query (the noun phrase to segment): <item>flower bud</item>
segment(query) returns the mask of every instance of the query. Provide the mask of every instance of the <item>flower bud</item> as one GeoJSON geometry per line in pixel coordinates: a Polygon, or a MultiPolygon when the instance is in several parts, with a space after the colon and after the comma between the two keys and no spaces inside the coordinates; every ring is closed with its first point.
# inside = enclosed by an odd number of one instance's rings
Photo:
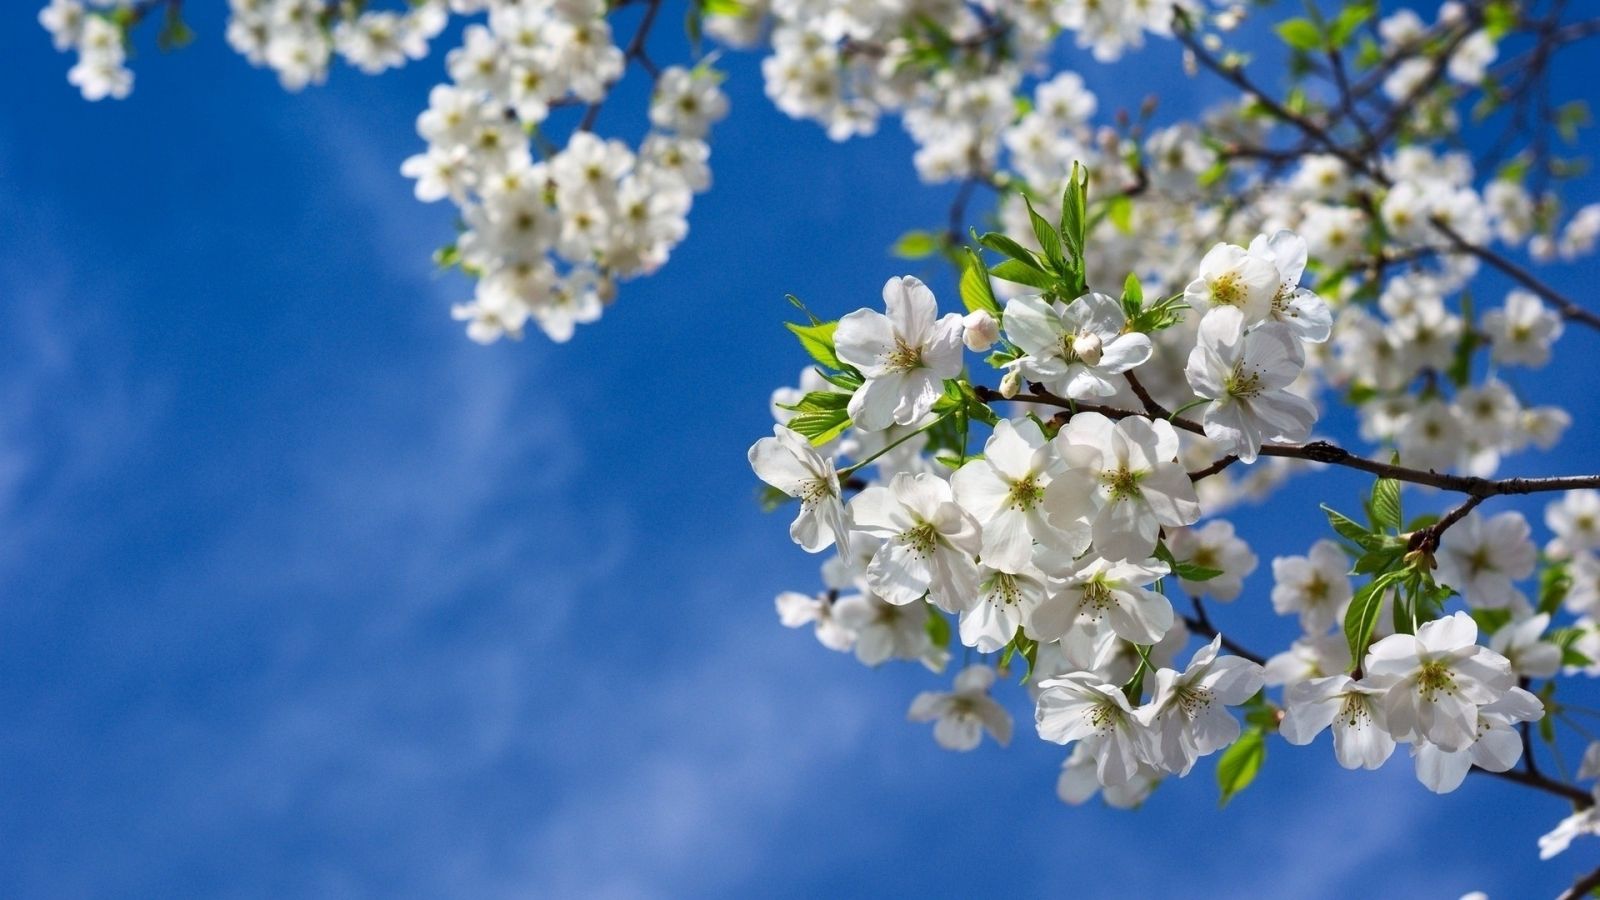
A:
{"type": "Polygon", "coordinates": [[[1084,364],[1092,367],[1099,364],[1103,355],[1103,346],[1101,338],[1094,332],[1084,332],[1075,336],[1072,343],[1072,350],[1084,364]]]}
{"type": "Polygon", "coordinates": [[[999,327],[997,322],[988,311],[980,309],[970,313],[963,318],[964,333],[963,337],[966,348],[974,352],[983,352],[990,348],[999,338],[999,327]]]}
{"type": "Polygon", "coordinates": [[[1021,384],[1021,376],[1019,371],[1013,368],[1004,375],[1000,383],[999,392],[1005,399],[1012,399],[1020,392],[1021,384]]]}

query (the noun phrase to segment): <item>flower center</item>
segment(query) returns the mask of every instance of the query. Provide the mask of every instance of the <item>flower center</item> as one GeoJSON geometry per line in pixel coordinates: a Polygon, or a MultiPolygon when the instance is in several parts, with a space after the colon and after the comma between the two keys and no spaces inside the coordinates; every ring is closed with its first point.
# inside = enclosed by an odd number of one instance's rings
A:
{"type": "Polygon", "coordinates": [[[918,556],[926,557],[932,554],[938,535],[936,528],[930,523],[924,522],[901,534],[901,538],[918,556]]]}
{"type": "Polygon", "coordinates": [[[1020,511],[1026,511],[1031,509],[1039,503],[1043,496],[1045,490],[1038,483],[1034,475],[1030,474],[1017,481],[1013,482],[1007,497],[1007,505],[1020,511]]]}
{"type": "Polygon", "coordinates": [[[1348,728],[1358,728],[1365,727],[1370,717],[1367,700],[1364,695],[1352,693],[1345,696],[1340,706],[1339,717],[1348,728]]]}
{"type": "Polygon", "coordinates": [[[1021,591],[1016,582],[1016,576],[1008,573],[996,572],[991,578],[986,586],[986,591],[992,602],[1009,605],[1014,605],[1020,601],[1021,591]]]}
{"type": "Polygon", "coordinates": [[[894,350],[889,353],[887,360],[887,367],[891,370],[897,372],[907,372],[924,367],[921,348],[908,345],[903,339],[897,337],[894,350]]]}
{"type": "Polygon", "coordinates": [[[799,498],[804,508],[809,509],[814,507],[824,499],[834,495],[834,491],[827,478],[818,477],[806,481],[801,484],[799,498]]]}
{"type": "Polygon", "coordinates": [[[1417,677],[1418,689],[1423,699],[1433,701],[1438,693],[1442,692],[1448,695],[1453,695],[1457,689],[1450,668],[1441,661],[1431,660],[1422,663],[1417,677]]]}
{"type": "Polygon", "coordinates": [[[1252,398],[1263,392],[1261,373],[1255,370],[1247,370],[1242,360],[1234,364],[1224,383],[1224,388],[1229,395],[1237,398],[1246,399],[1252,398]]]}
{"type": "Polygon", "coordinates": [[[1212,284],[1213,301],[1220,305],[1237,306],[1241,305],[1244,299],[1244,289],[1240,282],[1238,274],[1233,272],[1227,272],[1216,278],[1212,284]]]}
{"type": "Polygon", "coordinates": [[[1130,471],[1125,463],[1114,472],[1103,475],[1104,483],[1109,487],[1110,499],[1114,501],[1138,498],[1142,495],[1138,485],[1143,473],[1130,471]]]}
{"type": "Polygon", "coordinates": [[[1096,580],[1086,583],[1083,587],[1084,607],[1092,612],[1096,616],[1115,603],[1111,588],[1103,581],[1096,580]]]}

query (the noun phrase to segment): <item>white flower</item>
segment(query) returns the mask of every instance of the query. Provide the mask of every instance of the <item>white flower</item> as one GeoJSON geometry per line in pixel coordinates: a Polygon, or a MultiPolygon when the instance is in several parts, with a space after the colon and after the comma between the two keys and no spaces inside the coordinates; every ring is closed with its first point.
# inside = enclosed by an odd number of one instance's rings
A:
{"type": "Polygon", "coordinates": [[[1137,332],[1124,333],[1126,319],[1119,301],[1102,293],[1087,293],[1070,303],[1050,302],[1037,295],[1009,300],[1003,313],[1006,335],[1027,354],[1017,364],[1023,376],[1043,384],[1056,393],[1076,399],[1113,396],[1120,388],[1109,379],[1133,368],[1149,359],[1153,350],[1149,337],[1137,332]]]}
{"type": "Polygon", "coordinates": [[[1490,338],[1492,359],[1500,365],[1521,365],[1536,368],[1544,366],[1550,359],[1551,345],[1562,335],[1564,325],[1560,315],[1546,308],[1536,294],[1515,288],[1507,294],[1504,308],[1488,311],[1482,319],[1482,328],[1490,338]]]}
{"type": "Polygon", "coordinates": [[[1304,368],[1304,355],[1299,342],[1285,326],[1275,323],[1260,324],[1246,333],[1244,316],[1236,309],[1222,306],[1207,313],[1200,323],[1199,342],[1188,358],[1185,375],[1198,396],[1214,401],[1205,409],[1203,424],[1208,437],[1246,462],[1254,461],[1264,441],[1304,441],[1316,419],[1316,408],[1307,400],[1286,390],[1304,368]]]}
{"type": "Polygon", "coordinates": [[[988,350],[1000,337],[999,324],[991,313],[984,309],[978,309],[963,316],[963,342],[968,349],[980,353],[988,350]]]}
{"type": "Polygon", "coordinates": [[[1332,327],[1332,314],[1326,302],[1316,294],[1300,285],[1308,257],[1307,240],[1294,232],[1279,230],[1270,236],[1258,235],[1249,246],[1249,255],[1272,262],[1279,274],[1279,284],[1271,302],[1269,318],[1285,325],[1301,340],[1312,343],[1322,343],[1329,339],[1332,327]]]}
{"type": "Polygon", "coordinates": [[[1151,703],[1139,711],[1143,720],[1152,730],[1152,748],[1162,769],[1185,776],[1198,757],[1207,755],[1232,743],[1240,734],[1239,722],[1225,709],[1246,701],[1262,687],[1263,675],[1260,665],[1235,656],[1218,656],[1221,638],[1220,634],[1195,653],[1187,668],[1181,674],[1167,667],[1156,672],[1156,688],[1151,703]]]}
{"type": "Polygon", "coordinates": [[[650,122],[658,128],[669,130],[689,138],[704,138],[712,124],[724,118],[728,111],[728,100],[719,87],[717,74],[707,71],[695,72],[679,66],[672,66],[663,69],[657,78],[649,112],[650,122]]]}
{"type": "Polygon", "coordinates": [[[806,438],[782,425],[774,425],[774,437],[760,439],[749,451],[750,464],[759,478],[786,494],[801,499],[801,508],[790,528],[791,538],[808,552],[819,552],[837,543],[842,554],[849,555],[849,529],[837,474],[833,462],[820,456],[806,438]]]}
{"type": "Polygon", "coordinates": [[[959,635],[963,644],[984,653],[995,653],[1010,642],[1039,605],[1046,599],[1047,591],[1044,573],[1028,566],[1015,574],[980,565],[977,601],[970,607],[960,613],[959,635]]]}
{"type": "Polygon", "coordinates": [[[1064,762],[1057,783],[1057,796],[1062,802],[1076,806],[1086,802],[1099,792],[1108,806],[1119,809],[1131,809],[1139,806],[1161,780],[1161,772],[1148,764],[1140,763],[1136,775],[1125,784],[1103,788],[1096,773],[1096,760],[1081,744],[1075,747],[1064,762]]]}
{"type": "Polygon", "coordinates": [[[1186,525],[1198,520],[1201,511],[1188,472],[1176,461],[1180,443],[1169,422],[1131,415],[1115,423],[1099,413],[1083,412],[1074,415],[1054,440],[1062,457],[1072,465],[1046,488],[1044,502],[1053,524],[1089,518],[1093,524],[1093,547],[1101,557],[1142,560],[1153,553],[1161,528],[1186,525]],[[1082,456],[1074,448],[1089,448],[1097,453],[1098,459],[1082,456]]]}
{"type": "Polygon", "coordinates": [[[1516,681],[1505,657],[1476,644],[1477,624],[1464,611],[1423,624],[1414,635],[1394,634],[1371,645],[1365,664],[1366,683],[1385,691],[1384,708],[1389,730],[1398,740],[1426,740],[1450,751],[1463,749],[1476,738],[1478,707],[1497,701],[1516,681]]]}
{"type": "Polygon", "coordinates": [[[1336,759],[1346,769],[1376,769],[1388,759],[1395,747],[1395,741],[1389,731],[1381,701],[1383,692],[1355,681],[1343,673],[1298,682],[1290,686],[1285,693],[1286,709],[1278,731],[1291,744],[1306,745],[1332,724],[1336,759]]]}
{"type": "Polygon", "coordinates": [[[1493,36],[1487,30],[1479,30],[1461,41],[1449,59],[1446,71],[1452,79],[1467,84],[1476,84],[1484,79],[1487,69],[1497,56],[1497,45],[1493,36]]]}
{"type": "Polygon", "coordinates": [[[1270,686],[1285,686],[1316,678],[1325,677],[1346,672],[1351,666],[1349,643],[1342,633],[1336,633],[1304,637],[1294,640],[1288,649],[1269,658],[1264,668],[1266,677],[1265,683],[1270,686]]]}
{"type": "Polygon", "coordinates": [[[785,627],[798,628],[814,623],[817,640],[828,649],[839,651],[849,651],[855,640],[855,635],[839,624],[833,615],[832,605],[826,595],[815,597],[790,591],[778,594],[775,604],[781,622],[785,627]]]}
{"type": "Polygon", "coordinates": [[[1002,746],[1008,745],[1012,732],[1012,717],[987,694],[996,677],[994,670],[984,665],[973,665],[962,670],[955,678],[953,693],[922,692],[915,697],[908,713],[909,720],[918,722],[935,721],[934,736],[939,746],[954,751],[969,751],[977,747],[985,730],[1002,746]]]}
{"type": "Polygon", "coordinates": [[[1337,542],[1323,538],[1312,546],[1307,556],[1278,557],[1272,561],[1274,583],[1271,598],[1275,611],[1281,615],[1299,614],[1302,629],[1309,634],[1322,633],[1341,618],[1352,597],[1352,589],[1348,575],[1349,561],[1337,542]]]}
{"type": "Polygon", "coordinates": [[[1530,537],[1532,529],[1520,512],[1510,511],[1486,518],[1473,511],[1445,532],[1436,555],[1438,582],[1456,589],[1471,606],[1478,608],[1498,608],[1527,609],[1527,598],[1512,583],[1531,576],[1537,561],[1537,549],[1530,537]]]}
{"type": "Polygon", "coordinates": [[[1560,558],[1600,549],[1600,492],[1586,489],[1565,492],[1560,499],[1547,505],[1545,511],[1545,523],[1556,536],[1545,548],[1553,556],[1560,558]]]}
{"type": "Polygon", "coordinates": [[[1065,514],[1047,517],[1046,491],[1053,478],[1067,470],[1067,464],[1032,419],[1001,420],[986,443],[983,458],[969,462],[954,473],[950,481],[956,501],[978,521],[983,531],[981,554],[985,565],[1007,572],[1020,572],[1033,561],[1036,539],[1067,562],[1084,552],[1091,540],[1088,519],[1073,520],[1065,514]]]}
{"type": "Polygon", "coordinates": [[[882,294],[888,315],[863,308],[842,318],[834,335],[836,351],[842,361],[859,369],[867,379],[851,399],[848,409],[856,427],[869,431],[881,430],[894,423],[911,424],[926,414],[943,391],[943,380],[959,375],[962,364],[962,316],[953,312],[938,319],[935,296],[919,279],[907,276],[886,281],[882,294]]]}
{"type": "Polygon", "coordinates": [[[1086,753],[1094,758],[1096,774],[1101,784],[1108,787],[1125,785],[1141,775],[1148,736],[1146,727],[1138,720],[1121,690],[1113,685],[1099,683],[1093,673],[1081,672],[1041,682],[1036,711],[1036,727],[1042,739],[1061,744],[1077,741],[1086,753]]]}
{"type": "Polygon", "coordinates": [[[928,594],[934,604],[951,613],[964,609],[974,602],[977,591],[977,570],[974,558],[982,545],[978,523],[953,500],[949,484],[933,474],[896,474],[888,486],[870,485],[851,501],[849,508],[854,528],[885,541],[867,568],[867,585],[891,604],[910,604],[928,594]]]}
{"type": "Polygon", "coordinates": [[[1173,609],[1166,598],[1146,587],[1168,573],[1167,565],[1152,558],[1141,563],[1108,560],[1100,557],[1089,557],[1081,561],[1077,570],[1063,577],[1052,577],[1049,582],[1052,592],[1042,604],[1034,610],[1026,629],[1029,636],[1042,641],[1060,640],[1079,623],[1104,623],[1119,637],[1138,645],[1151,645],[1161,640],[1174,621],[1173,609]]]}
{"type": "Polygon", "coordinates": [[[1490,641],[1490,649],[1506,658],[1514,672],[1521,678],[1551,678],[1560,670],[1563,651],[1558,644],[1542,639],[1550,621],[1550,614],[1542,613],[1519,620],[1512,620],[1495,632],[1490,641]]]}
{"type": "Polygon", "coordinates": [[[927,608],[921,604],[901,606],[886,603],[878,596],[869,592],[842,596],[833,607],[833,618],[840,627],[856,635],[854,649],[857,659],[865,665],[875,666],[891,658],[906,659],[920,659],[929,652],[931,645],[927,630],[927,608]]]}
{"type": "Polygon", "coordinates": [[[1468,746],[1456,751],[1448,751],[1430,743],[1419,743],[1412,746],[1418,780],[1435,793],[1447,793],[1457,789],[1474,765],[1491,772],[1504,772],[1512,768],[1522,756],[1523,744],[1521,736],[1512,726],[1520,722],[1536,720],[1543,715],[1543,705],[1537,697],[1522,688],[1513,686],[1500,700],[1481,708],[1478,715],[1476,737],[1468,746]]]}
{"type": "Polygon", "coordinates": [[[1538,843],[1541,860],[1547,860],[1565,851],[1574,838],[1585,834],[1600,835],[1600,785],[1593,790],[1596,802],[1575,812],[1564,819],[1550,832],[1540,837],[1538,843]]]}
{"type": "Polygon", "coordinates": [[[1205,568],[1220,570],[1221,574],[1203,582],[1179,578],[1179,585],[1190,595],[1204,595],[1226,603],[1236,599],[1242,590],[1244,578],[1257,569],[1258,559],[1246,542],[1236,536],[1234,527],[1230,521],[1215,519],[1198,528],[1180,528],[1169,531],[1166,544],[1175,558],[1205,568]]]}
{"type": "Polygon", "coordinates": [[[1241,313],[1245,324],[1252,325],[1268,319],[1272,312],[1274,299],[1284,281],[1273,259],[1254,254],[1242,247],[1219,242],[1202,258],[1199,268],[1199,276],[1186,287],[1184,300],[1192,307],[1203,312],[1215,307],[1233,307],[1241,313]]]}

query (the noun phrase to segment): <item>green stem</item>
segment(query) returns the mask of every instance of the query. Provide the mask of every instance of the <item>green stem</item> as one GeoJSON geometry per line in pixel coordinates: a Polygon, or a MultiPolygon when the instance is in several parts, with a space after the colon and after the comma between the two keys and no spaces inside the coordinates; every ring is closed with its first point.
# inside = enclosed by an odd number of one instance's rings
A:
{"type": "Polygon", "coordinates": [[[928,430],[937,425],[955,413],[961,407],[956,407],[931,421],[925,425],[908,433],[883,447],[878,451],[846,468],[839,471],[838,475],[841,480],[848,478],[860,469],[911,438],[928,430]]]}

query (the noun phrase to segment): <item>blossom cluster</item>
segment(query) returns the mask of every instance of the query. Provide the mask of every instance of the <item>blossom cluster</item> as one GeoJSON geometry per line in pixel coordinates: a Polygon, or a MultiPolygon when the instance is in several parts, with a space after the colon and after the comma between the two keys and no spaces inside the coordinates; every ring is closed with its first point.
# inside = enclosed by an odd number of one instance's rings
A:
{"type": "MultiPolygon", "coordinates": [[[[1012,735],[1011,713],[992,693],[999,674],[1022,664],[1040,738],[1072,746],[1057,784],[1060,797],[1076,804],[1099,792],[1114,806],[1137,805],[1167,775],[1186,775],[1204,755],[1258,753],[1265,733],[1304,745],[1331,726],[1336,759],[1347,768],[1376,768],[1407,743],[1420,781],[1437,793],[1456,789],[1473,766],[1503,773],[1525,752],[1519,724],[1543,720],[1545,703],[1525,686],[1574,665],[1599,669],[1585,649],[1600,653],[1594,550],[1600,546],[1600,494],[1573,491],[1549,507],[1562,596],[1530,599],[1517,586],[1534,576],[1539,555],[1526,520],[1516,512],[1402,520],[1399,483],[1380,478],[1369,501],[1370,526],[1328,513],[1341,541],[1321,540],[1304,556],[1273,559],[1272,607],[1299,619],[1305,635],[1265,663],[1232,652],[1199,603],[1238,600],[1259,559],[1226,519],[1208,518],[1250,490],[1246,482],[1200,492],[1230,465],[1285,456],[1315,459],[1308,446],[1318,414],[1310,368],[1356,301],[1311,289],[1308,241],[1287,229],[1209,248],[1173,295],[1147,300],[1135,275],[1119,297],[1088,289],[1084,180],[1070,174],[1059,227],[1027,204],[1032,250],[1012,238],[986,234],[981,245],[1009,257],[994,269],[971,253],[960,281],[965,313],[940,311],[931,288],[913,276],[893,278],[883,288],[883,311],[860,309],[834,321],[791,326],[819,366],[773,397],[774,433],[751,447],[749,462],[777,499],[799,500],[790,537],[809,553],[831,550],[820,595],[785,592],[776,602],[785,626],[813,625],[820,643],[872,665],[909,658],[942,672],[957,642],[982,660],[964,667],[950,692],[923,692],[911,705],[912,720],[933,722],[941,746],[969,751],[987,734],[1003,745],[1012,735]],[[966,352],[983,353],[1001,376],[996,390],[969,381],[966,352]],[[1183,403],[1165,407],[1146,385],[1170,380],[1180,372],[1183,403]],[[1564,598],[1577,623],[1553,629],[1553,604],[1564,598]],[[1206,642],[1180,667],[1175,660],[1197,634],[1206,642]],[[975,424],[992,429],[977,449],[968,434],[975,424]],[[1194,598],[1196,615],[1175,607],[1178,592],[1194,598]],[[1357,591],[1351,574],[1374,576],[1357,591]]],[[[1451,458],[1438,467],[1472,472],[1472,460],[1451,458]]]]}
{"type": "MultiPolygon", "coordinates": [[[[421,0],[388,10],[304,0],[231,0],[227,42],[252,64],[272,69],[288,91],[324,82],[335,54],[364,73],[376,74],[424,57],[453,14],[485,20],[465,26],[461,44],[445,56],[450,82],[434,88],[416,127],[428,147],[400,166],[422,202],[449,200],[458,207],[462,231],[437,259],[478,279],[473,299],[452,309],[476,342],[521,336],[530,320],[556,342],[570,339],[576,324],[595,321],[616,293],[618,281],[657,270],[684,236],[694,195],[710,188],[709,127],[728,113],[719,73],[708,65],[656,67],[641,43],[660,3],[648,3],[637,41],[625,51],[616,40],[609,17],[620,5],[597,0],[524,3],[517,0],[421,0]],[[634,146],[592,131],[601,106],[634,61],[654,80],[647,134],[634,146]],[[571,120],[556,122],[565,107],[571,120]]],[[[68,77],[89,100],[127,95],[134,77],[124,64],[129,31],[157,7],[146,0],[52,1],[39,16],[60,49],[77,49],[81,58],[68,77]]],[[[173,13],[162,35],[185,26],[173,13]]]]}

